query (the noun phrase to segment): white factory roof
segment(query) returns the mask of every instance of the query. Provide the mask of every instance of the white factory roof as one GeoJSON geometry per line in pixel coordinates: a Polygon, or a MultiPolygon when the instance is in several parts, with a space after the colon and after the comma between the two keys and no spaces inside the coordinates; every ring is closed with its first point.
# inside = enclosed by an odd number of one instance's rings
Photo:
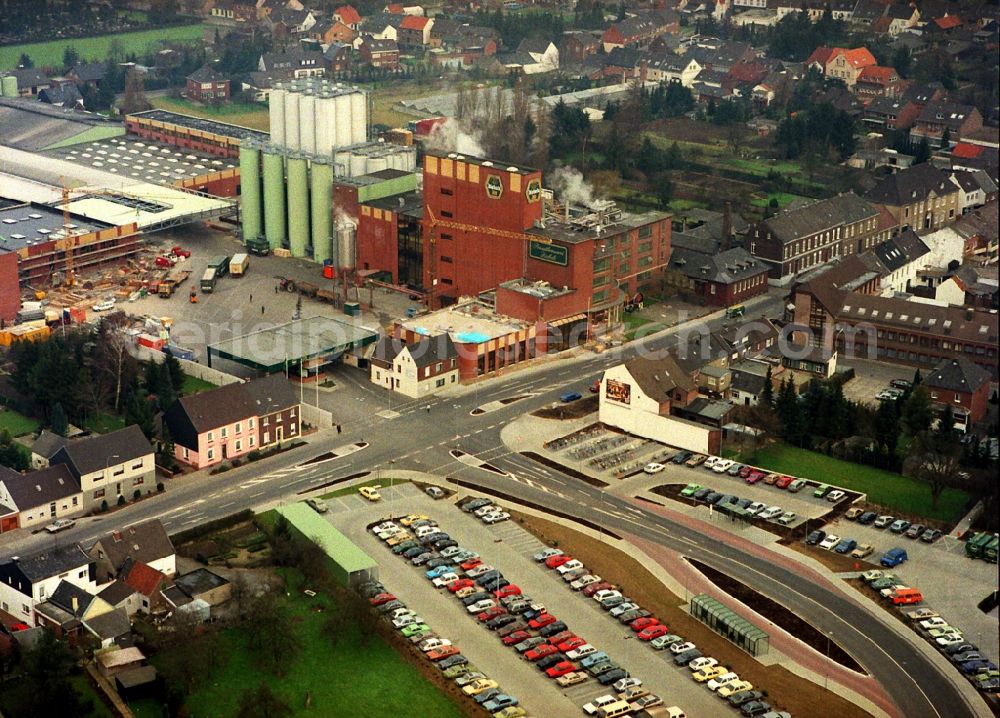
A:
{"type": "Polygon", "coordinates": [[[172,224],[181,218],[193,215],[209,215],[229,207],[232,203],[227,200],[146,183],[127,187],[126,192],[116,192],[111,196],[86,196],[87,188],[75,190],[74,195],[84,194],[80,199],[70,200],[69,211],[92,219],[117,225],[136,222],[140,229],[156,227],[165,224],[172,224]]]}

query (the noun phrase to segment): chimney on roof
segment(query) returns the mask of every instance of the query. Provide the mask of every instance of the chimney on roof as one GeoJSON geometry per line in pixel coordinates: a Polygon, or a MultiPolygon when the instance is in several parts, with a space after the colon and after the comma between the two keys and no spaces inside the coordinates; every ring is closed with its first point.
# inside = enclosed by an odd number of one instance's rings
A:
{"type": "Polygon", "coordinates": [[[731,202],[727,201],[725,204],[722,229],[722,235],[720,243],[720,252],[724,252],[731,248],[732,234],[732,225],[731,202]]]}
{"type": "Polygon", "coordinates": [[[78,597],[74,595],[71,600],[73,613],[74,612],[75,614],[79,609],[78,601],[78,597]]]}
{"type": "Polygon", "coordinates": [[[974,317],[974,310],[970,308],[969,307],[966,311],[966,320],[971,321],[974,317]]]}

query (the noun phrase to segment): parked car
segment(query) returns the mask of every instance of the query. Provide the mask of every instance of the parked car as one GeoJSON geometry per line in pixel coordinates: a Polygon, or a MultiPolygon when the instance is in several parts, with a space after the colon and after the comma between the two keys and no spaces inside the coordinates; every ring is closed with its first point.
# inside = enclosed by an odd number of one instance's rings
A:
{"type": "Polygon", "coordinates": [[[567,687],[584,682],[588,679],[588,675],[584,672],[580,671],[575,671],[573,672],[567,673],[557,678],[556,683],[561,687],[567,687]]]}
{"type": "Polygon", "coordinates": [[[787,490],[791,493],[796,493],[806,486],[806,481],[802,479],[796,479],[788,485],[787,490]]]}
{"type": "Polygon", "coordinates": [[[380,486],[373,485],[371,486],[363,486],[358,489],[358,493],[364,498],[371,502],[375,502],[380,500],[381,496],[379,492],[380,486]]]}
{"type": "Polygon", "coordinates": [[[916,524],[912,524],[907,530],[905,534],[906,537],[912,539],[916,539],[922,534],[926,527],[923,525],[918,523],[916,524]]]}
{"type": "Polygon", "coordinates": [[[861,559],[866,558],[873,553],[874,550],[872,546],[867,544],[858,544],[855,549],[854,548],[850,554],[852,558],[861,559]]]}
{"type": "Polygon", "coordinates": [[[845,518],[852,521],[856,520],[862,515],[863,509],[856,507],[851,507],[845,514],[845,518]]]}
{"type": "Polygon", "coordinates": [[[922,542],[932,543],[940,538],[943,534],[941,530],[934,528],[928,528],[919,537],[922,542]]]}
{"type": "Polygon", "coordinates": [[[717,659],[710,657],[702,657],[693,659],[689,662],[687,667],[693,672],[705,668],[718,665],[717,659]]]}
{"type": "Polygon", "coordinates": [[[885,553],[880,560],[880,565],[890,568],[894,568],[907,560],[908,558],[907,552],[902,548],[896,547],[885,553]]]}
{"type": "Polygon", "coordinates": [[[837,536],[833,534],[828,534],[819,544],[819,548],[826,550],[831,550],[841,541],[841,537],[837,536]]]}
{"type": "Polygon", "coordinates": [[[785,475],[778,478],[774,485],[779,489],[787,489],[794,480],[792,477],[785,475]]]}
{"type": "Polygon", "coordinates": [[[75,520],[63,518],[62,519],[58,519],[52,523],[45,526],[45,531],[51,534],[57,533],[68,529],[75,525],[75,520]]]}
{"type": "Polygon", "coordinates": [[[893,533],[900,534],[904,533],[910,526],[912,523],[904,519],[900,519],[895,521],[889,526],[889,530],[893,533]]]}
{"type": "Polygon", "coordinates": [[[839,490],[834,490],[829,492],[825,497],[828,502],[835,503],[840,501],[846,496],[846,492],[839,490]]]}
{"type": "Polygon", "coordinates": [[[854,550],[857,546],[857,541],[853,539],[843,539],[834,549],[835,552],[841,554],[846,554],[854,550]]]}
{"type": "Polygon", "coordinates": [[[826,532],[818,529],[811,532],[806,538],[804,542],[808,545],[816,545],[823,541],[826,537],[826,532]]]}
{"type": "Polygon", "coordinates": [[[683,642],[683,638],[679,635],[667,633],[651,640],[650,645],[657,650],[664,650],[677,643],[683,642]]]}
{"type": "Polygon", "coordinates": [[[655,474],[664,471],[665,467],[663,464],[654,462],[652,462],[645,465],[643,471],[647,474],[655,474]]]}
{"type": "Polygon", "coordinates": [[[787,526],[796,520],[797,516],[796,512],[789,511],[785,511],[777,520],[778,523],[787,526]]]}
{"type": "Polygon", "coordinates": [[[894,516],[888,515],[880,515],[874,520],[873,524],[875,528],[884,528],[892,524],[896,520],[894,516]]]}
{"type": "Polygon", "coordinates": [[[754,502],[745,508],[748,515],[753,516],[757,515],[766,508],[766,504],[759,502],[754,502]]]}
{"type": "Polygon", "coordinates": [[[874,511],[868,511],[861,514],[858,518],[858,523],[862,525],[871,525],[877,520],[878,516],[874,511]]]}
{"type": "Polygon", "coordinates": [[[763,693],[758,690],[749,690],[736,693],[728,697],[729,703],[734,706],[740,706],[748,702],[758,700],[763,697],[763,693]]]}
{"type": "Polygon", "coordinates": [[[781,507],[775,505],[767,508],[760,512],[757,516],[762,519],[769,520],[779,517],[784,511],[781,507]]]}

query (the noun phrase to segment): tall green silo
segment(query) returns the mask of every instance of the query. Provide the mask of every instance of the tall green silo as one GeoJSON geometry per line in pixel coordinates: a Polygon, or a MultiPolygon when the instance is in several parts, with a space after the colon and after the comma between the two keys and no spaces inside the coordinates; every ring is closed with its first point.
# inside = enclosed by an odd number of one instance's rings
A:
{"type": "Polygon", "coordinates": [[[332,258],[333,233],[332,228],[332,166],[327,162],[314,158],[312,165],[311,192],[312,243],[314,260],[320,263],[332,258]]]}
{"type": "Polygon", "coordinates": [[[264,218],[265,234],[269,245],[273,249],[283,247],[287,237],[286,232],[286,210],[283,159],[282,155],[272,151],[265,151],[263,155],[264,195],[264,218]]]}
{"type": "Polygon", "coordinates": [[[239,152],[240,176],[241,212],[242,230],[244,241],[252,240],[261,235],[262,224],[261,209],[260,154],[258,148],[242,143],[239,152]]]}
{"type": "Polygon", "coordinates": [[[293,257],[305,257],[307,252],[306,248],[310,241],[309,231],[309,192],[306,161],[302,156],[290,155],[288,159],[288,180],[287,184],[288,194],[288,220],[290,249],[293,257]]]}

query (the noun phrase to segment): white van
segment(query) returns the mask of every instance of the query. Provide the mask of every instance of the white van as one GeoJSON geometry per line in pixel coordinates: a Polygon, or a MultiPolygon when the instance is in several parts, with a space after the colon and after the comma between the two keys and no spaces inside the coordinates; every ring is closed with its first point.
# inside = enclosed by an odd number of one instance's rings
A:
{"type": "Polygon", "coordinates": [[[616,718],[627,715],[631,712],[631,706],[626,702],[622,700],[616,700],[616,701],[598,709],[597,715],[603,718],[616,718]]]}

